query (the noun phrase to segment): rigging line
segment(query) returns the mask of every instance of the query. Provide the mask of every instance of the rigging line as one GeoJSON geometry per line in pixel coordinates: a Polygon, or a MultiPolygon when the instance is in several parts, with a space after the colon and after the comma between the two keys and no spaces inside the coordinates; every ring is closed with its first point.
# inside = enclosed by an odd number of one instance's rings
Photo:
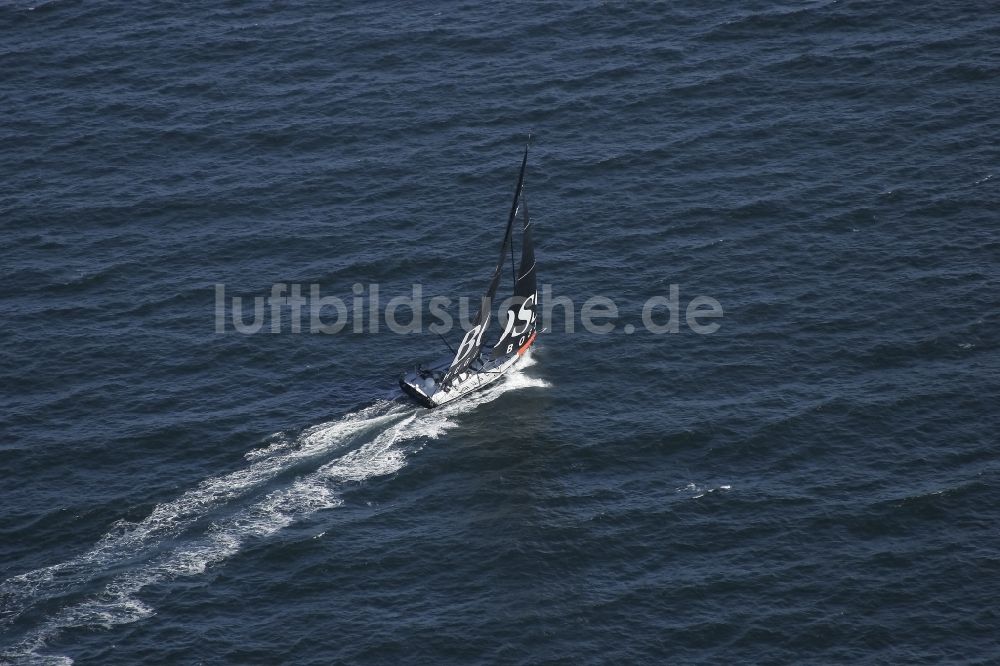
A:
{"type": "Polygon", "coordinates": [[[526,199],[526,195],[522,190],[522,198],[524,209],[524,224],[522,228],[522,240],[523,238],[523,232],[527,230],[531,223],[526,199]]]}
{"type": "MultiPolygon", "coordinates": [[[[522,165],[522,169],[519,196],[524,206],[525,212],[525,217],[527,220],[527,210],[526,195],[524,191],[523,174],[526,163],[528,148],[531,136],[529,132],[528,139],[528,143],[526,143],[525,148],[524,161],[522,165]]],[[[514,283],[514,287],[516,290],[517,274],[514,257],[513,238],[512,236],[510,247],[511,256],[512,276],[514,283]]],[[[517,209],[515,209],[515,216],[516,218],[517,209]]]]}
{"type": "MultiPolygon", "coordinates": [[[[521,203],[523,210],[525,221],[522,231],[526,230],[530,223],[528,215],[526,196],[523,186],[520,193],[521,203]]],[[[513,242],[511,242],[511,255],[512,273],[516,290],[517,276],[514,259],[514,255],[513,242]]],[[[522,246],[524,242],[523,235],[522,236],[522,246]]]]}
{"type": "Polygon", "coordinates": [[[444,336],[440,333],[436,333],[446,345],[453,354],[457,354],[457,353],[448,342],[444,336]]]}
{"type": "MultiPolygon", "coordinates": [[[[514,257],[513,238],[510,244],[511,261],[512,269],[512,277],[514,281],[515,289],[516,287],[517,277],[516,273],[516,269],[514,261],[514,257]]],[[[521,193],[523,199],[523,189],[521,193]]]]}

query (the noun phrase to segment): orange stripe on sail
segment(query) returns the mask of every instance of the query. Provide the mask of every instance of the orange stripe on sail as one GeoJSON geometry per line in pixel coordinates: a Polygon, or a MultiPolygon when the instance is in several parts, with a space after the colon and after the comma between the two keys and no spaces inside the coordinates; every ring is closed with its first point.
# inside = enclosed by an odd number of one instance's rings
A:
{"type": "Polygon", "coordinates": [[[519,356],[524,354],[535,340],[538,331],[535,331],[523,346],[519,348],[518,353],[519,356]]]}

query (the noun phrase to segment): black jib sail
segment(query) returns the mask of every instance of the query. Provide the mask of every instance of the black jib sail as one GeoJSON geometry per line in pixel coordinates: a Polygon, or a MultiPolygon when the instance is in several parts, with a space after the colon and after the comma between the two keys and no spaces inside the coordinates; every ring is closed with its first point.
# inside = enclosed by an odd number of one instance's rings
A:
{"type": "Polygon", "coordinates": [[[521,255],[511,303],[507,310],[503,333],[493,348],[493,356],[502,356],[517,352],[530,342],[535,331],[537,291],[534,251],[526,198],[522,192],[521,208],[523,212],[522,241],[521,255]]]}
{"type": "Polygon", "coordinates": [[[472,327],[465,335],[457,351],[453,361],[441,382],[444,387],[450,386],[458,375],[465,371],[474,360],[478,358],[483,344],[483,339],[491,320],[492,303],[500,281],[506,254],[510,245],[513,225],[516,215],[521,194],[527,158],[527,146],[524,154],[509,218],[500,252],[499,258],[483,302],[472,327]]]}

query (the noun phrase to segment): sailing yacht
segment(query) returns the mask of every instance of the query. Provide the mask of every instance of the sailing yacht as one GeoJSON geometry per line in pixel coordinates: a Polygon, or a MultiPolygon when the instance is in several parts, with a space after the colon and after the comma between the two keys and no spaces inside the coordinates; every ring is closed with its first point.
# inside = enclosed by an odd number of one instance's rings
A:
{"type": "Polygon", "coordinates": [[[536,269],[530,221],[523,189],[528,150],[526,145],[518,178],[513,201],[498,261],[479,311],[472,326],[465,334],[457,350],[426,367],[420,365],[400,377],[399,384],[403,391],[417,402],[430,408],[442,405],[488,385],[497,380],[516,364],[536,339],[536,304],[537,300],[536,269]],[[506,321],[498,340],[492,344],[483,344],[491,322],[491,310],[494,298],[499,286],[507,253],[510,248],[512,271],[513,267],[513,227],[520,211],[522,218],[521,232],[522,238],[520,263],[514,274],[513,301],[506,311],[506,321]]]}

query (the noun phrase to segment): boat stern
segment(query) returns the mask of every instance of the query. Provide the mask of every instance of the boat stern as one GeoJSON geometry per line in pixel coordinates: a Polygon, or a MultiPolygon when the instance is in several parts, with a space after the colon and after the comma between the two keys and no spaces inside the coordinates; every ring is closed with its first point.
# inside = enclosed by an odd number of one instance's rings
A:
{"type": "Polygon", "coordinates": [[[434,408],[436,404],[431,397],[437,390],[437,385],[432,378],[423,377],[416,371],[411,371],[400,376],[399,381],[399,385],[405,394],[420,404],[429,408],[434,408]]]}

